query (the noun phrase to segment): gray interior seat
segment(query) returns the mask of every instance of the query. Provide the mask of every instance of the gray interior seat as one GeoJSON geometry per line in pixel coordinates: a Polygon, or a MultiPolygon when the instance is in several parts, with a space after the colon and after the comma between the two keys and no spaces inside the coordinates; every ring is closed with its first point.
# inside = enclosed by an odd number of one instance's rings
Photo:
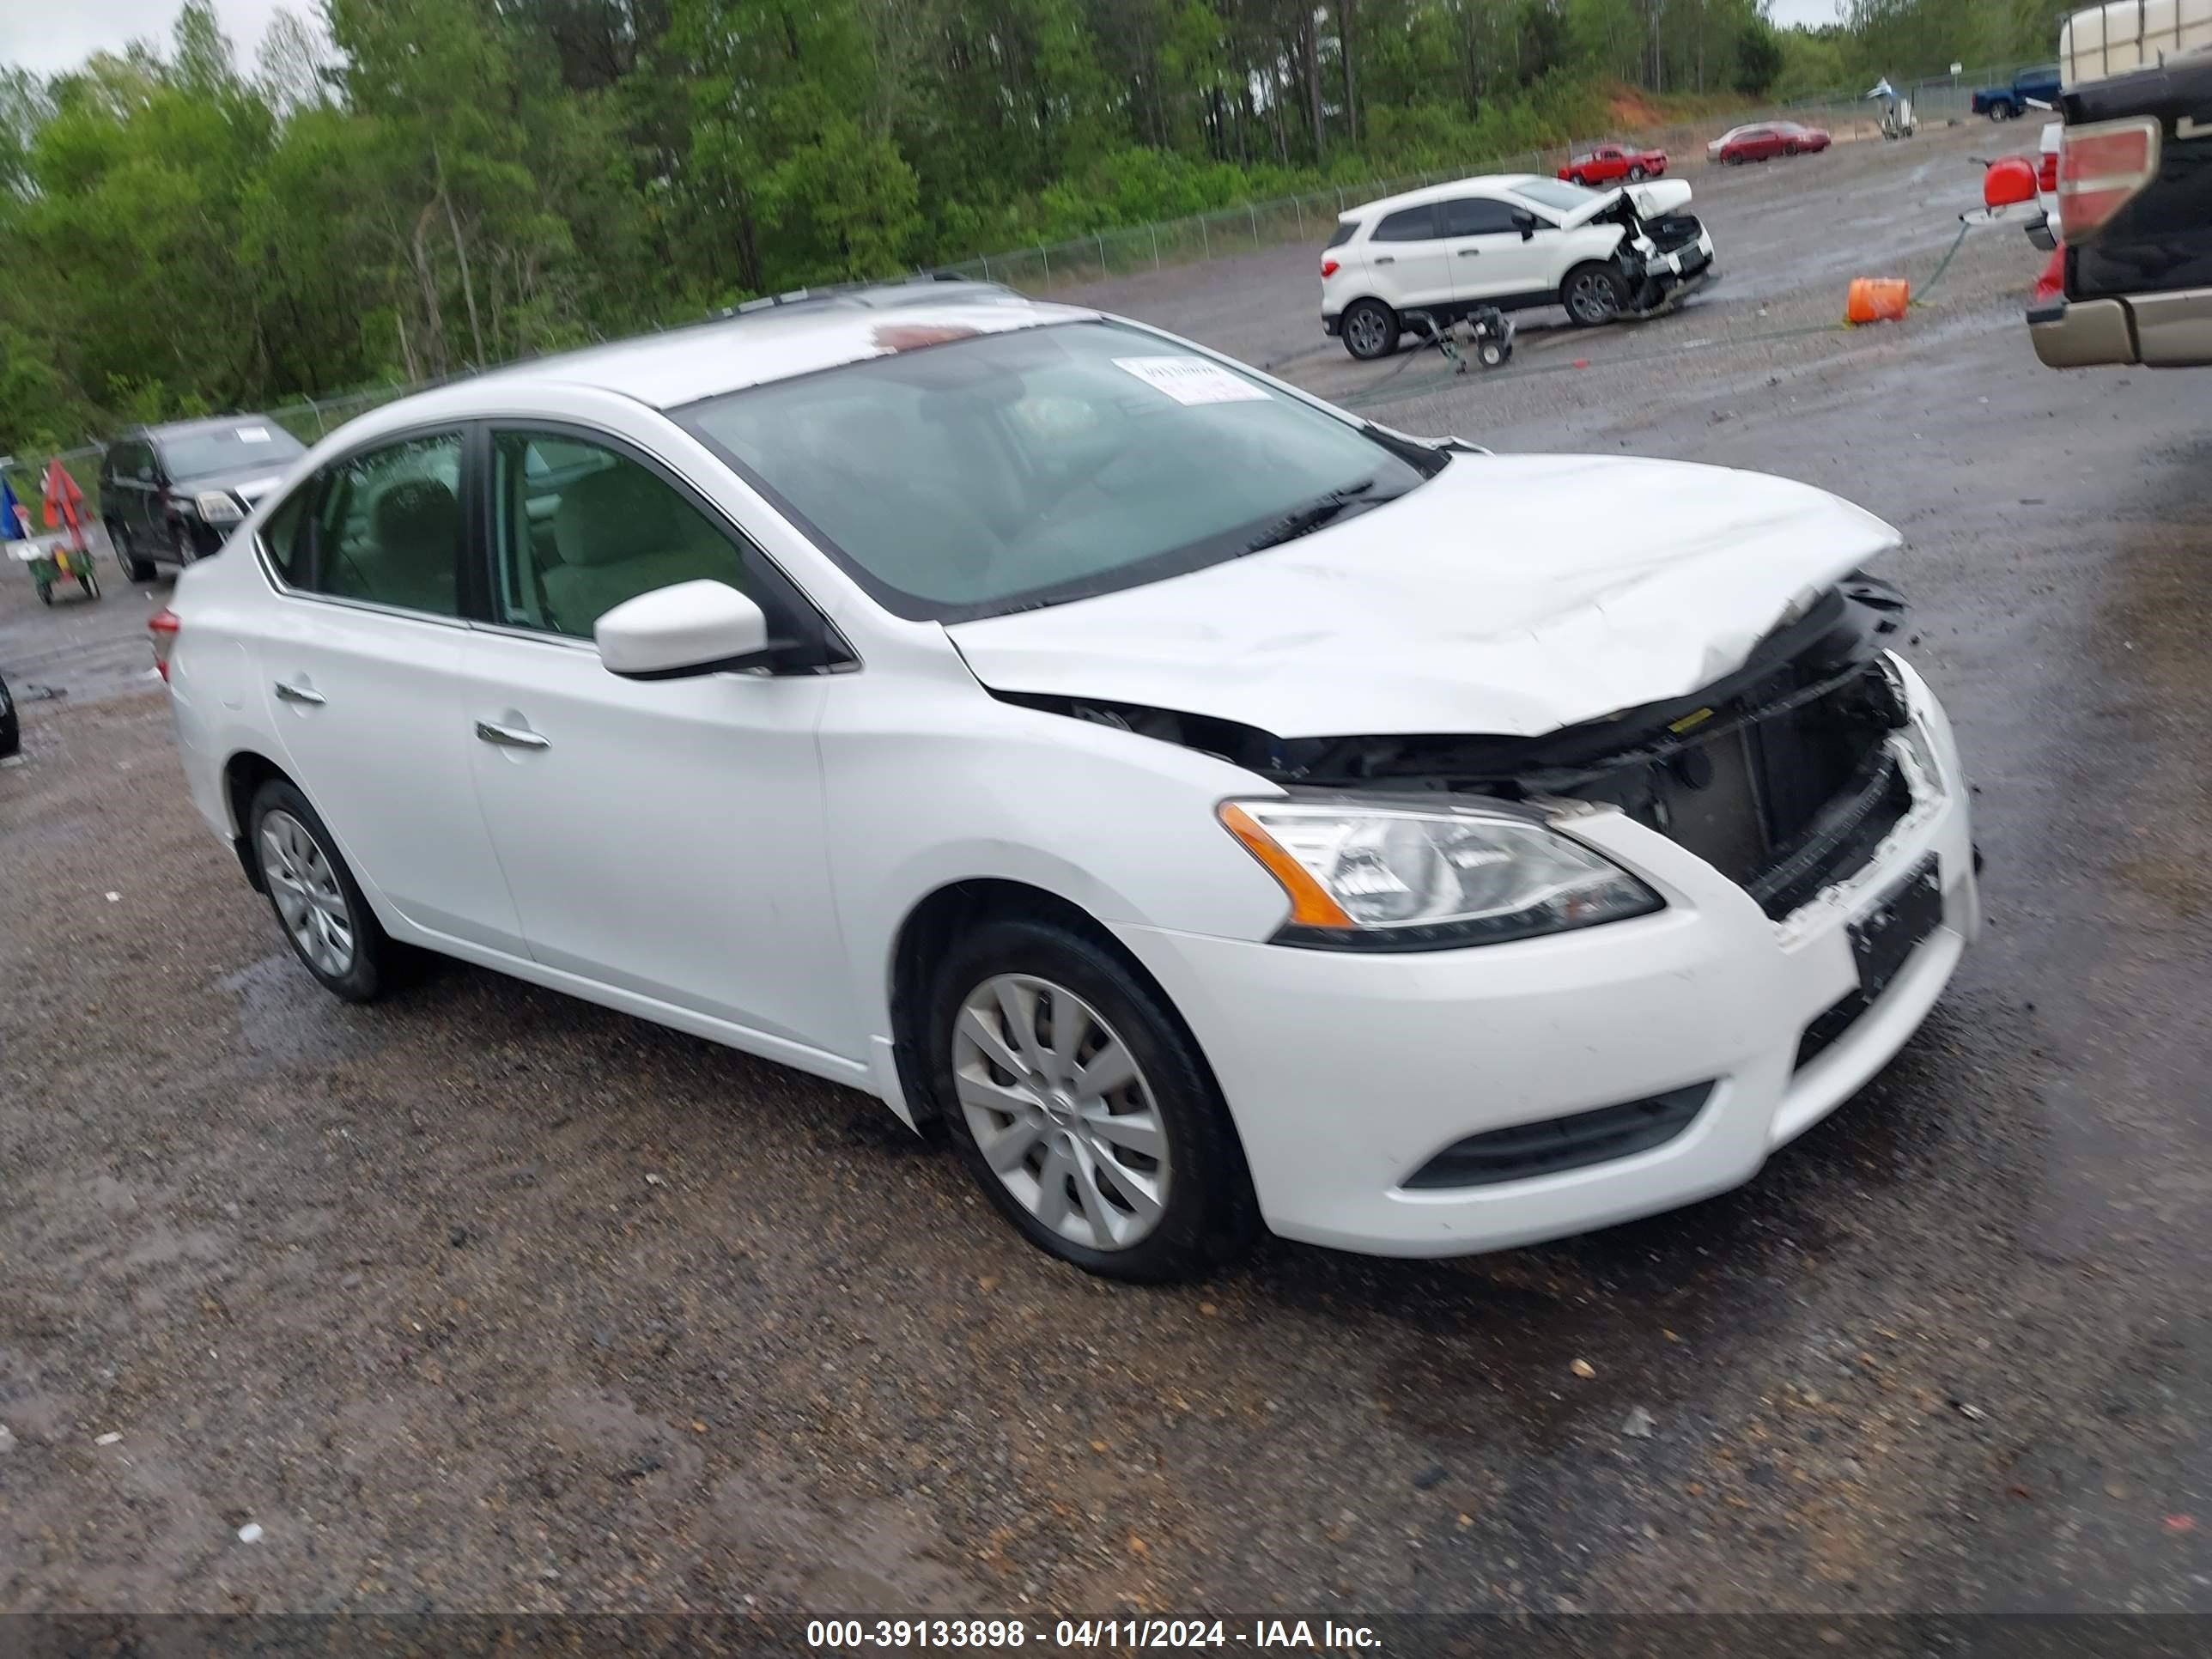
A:
{"type": "Polygon", "coordinates": [[[543,571],[545,597],[558,628],[585,635],[605,611],[637,595],[683,581],[711,578],[744,589],[743,565],[737,549],[663,483],[634,464],[624,462],[577,480],[564,490],[554,520],[554,539],[562,563],[543,571]]]}

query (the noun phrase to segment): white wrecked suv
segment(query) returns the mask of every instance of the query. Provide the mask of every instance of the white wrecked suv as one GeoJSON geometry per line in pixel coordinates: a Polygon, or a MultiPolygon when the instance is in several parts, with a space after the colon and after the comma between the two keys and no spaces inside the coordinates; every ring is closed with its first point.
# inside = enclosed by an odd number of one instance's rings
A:
{"type": "Polygon", "coordinates": [[[1754,474],[1631,459],[1497,456],[1389,432],[1183,341],[1113,318],[963,286],[915,284],[824,297],[492,374],[377,410],[317,446],[153,621],[193,796],[316,979],[344,998],[375,997],[408,947],[444,952],[874,1092],[909,1124],[939,1121],[994,1205],[1036,1245],[1096,1273],[1154,1279],[1203,1269],[1258,1230],[1364,1252],[1437,1256],[1522,1243],[1664,1209],[1735,1186],[1867,1081],[1923,1020],[1978,927],[1966,793],[1946,717],[1895,645],[1900,601],[1863,568],[1899,540],[1879,520],[1814,489],[1754,474]]]}

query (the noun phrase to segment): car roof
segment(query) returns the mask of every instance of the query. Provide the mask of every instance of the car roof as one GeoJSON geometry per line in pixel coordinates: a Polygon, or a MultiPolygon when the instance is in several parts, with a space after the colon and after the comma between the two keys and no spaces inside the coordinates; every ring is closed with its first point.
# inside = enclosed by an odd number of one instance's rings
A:
{"type": "Polygon", "coordinates": [[[1524,185],[1537,181],[1538,175],[1528,173],[1479,175],[1427,186],[1372,201],[1343,211],[1340,219],[1354,219],[1463,197],[1471,194],[1497,198],[1517,192],[1524,185]]]}
{"type": "Polygon", "coordinates": [[[885,339],[887,330],[912,328],[982,334],[1097,317],[1096,311],[1033,301],[997,283],[923,281],[801,292],[732,307],[696,324],[503,366],[462,383],[512,388],[525,383],[585,386],[616,392],[660,409],[883,356],[903,348],[885,339]]]}

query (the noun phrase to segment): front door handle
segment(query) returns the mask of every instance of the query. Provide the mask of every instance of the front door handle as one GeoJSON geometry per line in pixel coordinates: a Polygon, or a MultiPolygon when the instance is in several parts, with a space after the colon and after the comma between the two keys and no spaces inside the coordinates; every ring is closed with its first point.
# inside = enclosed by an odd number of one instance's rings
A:
{"type": "Polygon", "coordinates": [[[1380,256],[1374,259],[1373,264],[1379,265],[1386,265],[1395,264],[1395,256],[1380,256]]]}
{"type": "Polygon", "coordinates": [[[485,721],[477,721],[475,726],[476,734],[479,740],[496,745],[526,750],[543,750],[550,748],[550,739],[528,729],[508,726],[485,721]]]}
{"type": "Polygon", "coordinates": [[[1463,248],[1458,251],[1460,257],[1479,257],[1481,250],[1475,248],[1463,248]]]}
{"type": "Polygon", "coordinates": [[[327,701],[323,695],[308,686],[277,680],[274,684],[274,693],[280,700],[313,706],[323,706],[327,701]]]}

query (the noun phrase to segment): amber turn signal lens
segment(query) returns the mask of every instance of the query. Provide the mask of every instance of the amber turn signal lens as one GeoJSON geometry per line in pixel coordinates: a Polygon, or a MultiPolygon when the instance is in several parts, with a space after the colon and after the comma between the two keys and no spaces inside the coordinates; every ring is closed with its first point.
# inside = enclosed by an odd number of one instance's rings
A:
{"type": "Polygon", "coordinates": [[[1291,925],[1351,930],[1356,924],[1315,878],[1255,821],[1235,803],[1223,803],[1217,812],[1222,824],[1233,834],[1280,884],[1291,902],[1291,925]]]}

